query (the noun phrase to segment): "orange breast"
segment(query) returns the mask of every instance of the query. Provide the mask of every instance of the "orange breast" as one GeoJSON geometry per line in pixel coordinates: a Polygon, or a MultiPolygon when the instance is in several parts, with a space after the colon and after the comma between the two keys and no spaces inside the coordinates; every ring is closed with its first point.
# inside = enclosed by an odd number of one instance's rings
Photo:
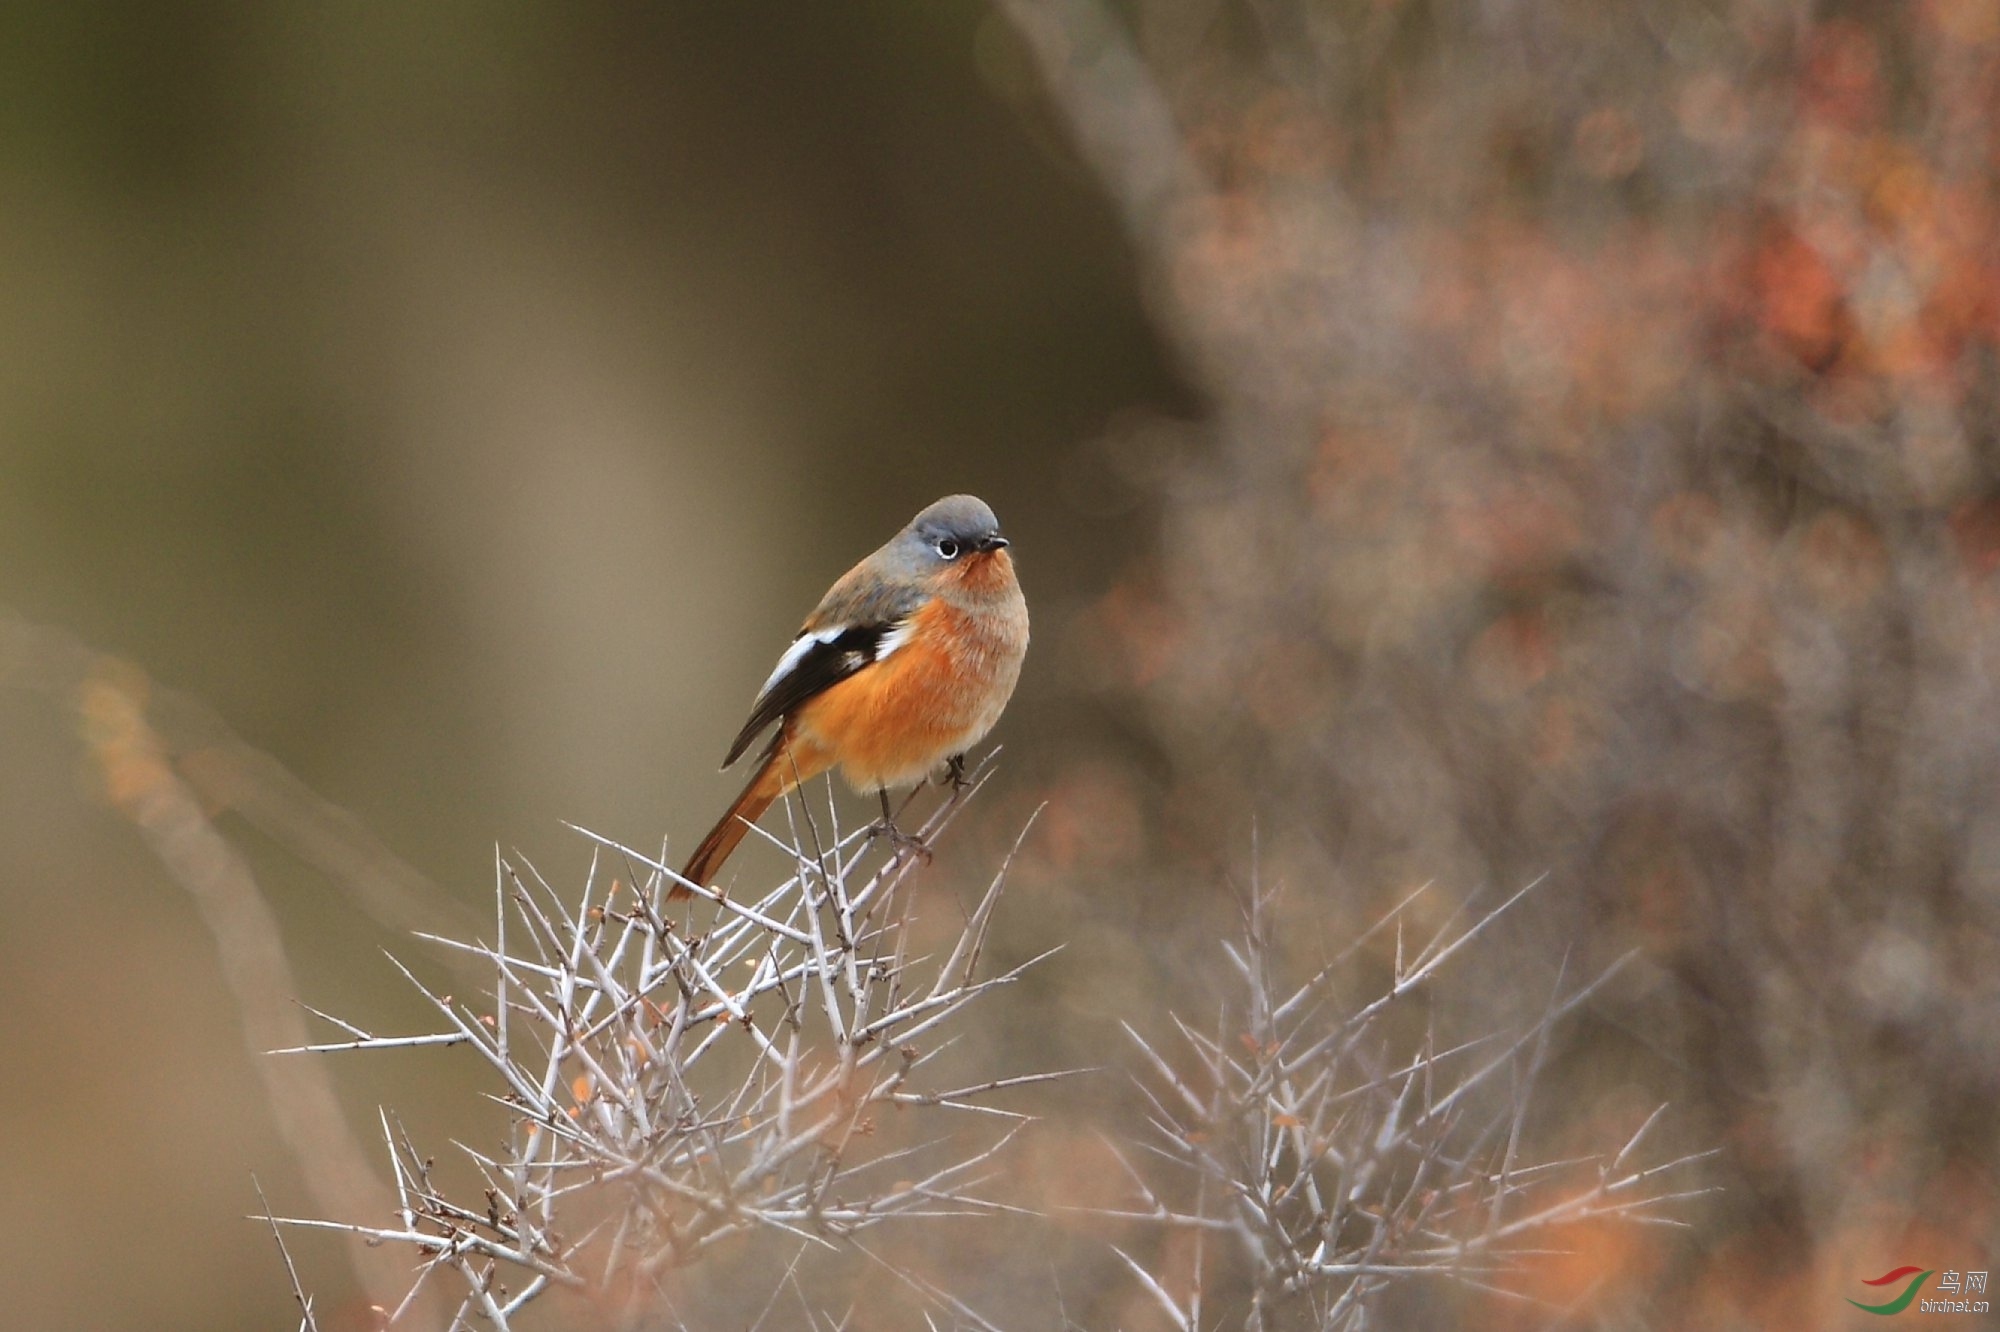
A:
{"type": "Polygon", "coordinates": [[[1020,650],[996,638],[990,617],[972,615],[938,598],[913,615],[908,639],[888,656],[823,691],[799,708],[794,720],[801,733],[834,754],[852,785],[866,791],[918,783],[949,757],[977,742],[997,719],[1018,678],[1020,650]]]}

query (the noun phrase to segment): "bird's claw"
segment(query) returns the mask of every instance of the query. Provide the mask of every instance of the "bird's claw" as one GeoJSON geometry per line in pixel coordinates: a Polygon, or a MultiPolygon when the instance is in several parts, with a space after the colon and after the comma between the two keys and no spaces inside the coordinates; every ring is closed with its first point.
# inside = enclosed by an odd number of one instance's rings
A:
{"type": "Polygon", "coordinates": [[[897,853],[910,852],[928,865],[934,860],[934,853],[924,838],[916,834],[905,832],[889,819],[881,819],[870,825],[869,836],[887,838],[897,853]]]}

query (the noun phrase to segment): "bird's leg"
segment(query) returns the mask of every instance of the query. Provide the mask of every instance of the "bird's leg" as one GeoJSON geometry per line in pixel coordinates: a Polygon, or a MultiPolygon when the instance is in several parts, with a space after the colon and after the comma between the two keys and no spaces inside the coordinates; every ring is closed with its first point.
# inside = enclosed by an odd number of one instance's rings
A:
{"type": "Polygon", "coordinates": [[[953,755],[947,760],[946,769],[947,779],[955,798],[971,785],[965,766],[965,755],[962,753],[953,755]]]}
{"type": "Polygon", "coordinates": [[[886,836],[898,851],[907,849],[923,859],[928,864],[933,858],[933,853],[924,839],[918,835],[905,832],[895,824],[887,788],[878,788],[882,811],[882,818],[870,828],[872,836],[886,836]]]}

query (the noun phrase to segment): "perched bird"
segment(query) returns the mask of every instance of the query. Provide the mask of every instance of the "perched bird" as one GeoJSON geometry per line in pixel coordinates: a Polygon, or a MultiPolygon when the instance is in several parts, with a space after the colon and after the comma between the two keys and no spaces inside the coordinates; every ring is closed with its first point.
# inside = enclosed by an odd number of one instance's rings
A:
{"type": "MultiPolygon", "coordinates": [[[[731,766],[767,727],[778,726],[751,780],[689,859],[681,877],[706,888],[759,815],[798,784],[839,764],[854,789],[880,793],[885,830],[894,833],[887,790],[922,782],[947,762],[953,765],[996,724],[1015,687],[1029,639],[1028,615],[1005,538],[989,505],[970,495],[953,495],[929,505],[892,539],[847,572],[824,595],[766,681],[722,765],[731,766]]],[[[669,898],[687,897],[689,889],[677,884],[669,898]]]]}

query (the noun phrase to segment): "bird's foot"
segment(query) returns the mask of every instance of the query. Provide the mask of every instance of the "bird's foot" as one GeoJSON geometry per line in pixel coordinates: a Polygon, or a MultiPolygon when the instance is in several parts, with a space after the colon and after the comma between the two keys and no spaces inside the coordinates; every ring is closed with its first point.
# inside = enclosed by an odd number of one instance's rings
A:
{"type": "Polygon", "coordinates": [[[950,756],[946,763],[946,781],[953,793],[954,797],[962,793],[973,784],[967,773],[964,753],[950,756]]]}
{"type": "Polygon", "coordinates": [[[906,851],[921,859],[928,866],[934,859],[934,854],[924,837],[900,829],[891,819],[886,817],[871,824],[868,831],[871,838],[886,838],[898,854],[906,851]]]}

